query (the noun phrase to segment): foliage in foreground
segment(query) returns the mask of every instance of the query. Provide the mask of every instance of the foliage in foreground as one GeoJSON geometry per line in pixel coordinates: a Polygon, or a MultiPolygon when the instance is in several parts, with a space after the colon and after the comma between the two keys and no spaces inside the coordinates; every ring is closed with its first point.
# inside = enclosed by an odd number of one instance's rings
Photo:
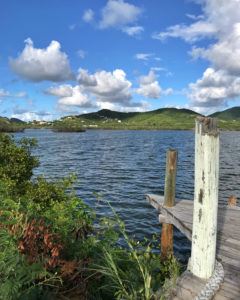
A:
{"type": "Polygon", "coordinates": [[[130,240],[127,234],[123,223],[113,211],[114,215],[113,219],[96,219],[93,211],[80,200],[70,189],[73,178],[64,179],[56,182],[48,182],[42,177],[32,180],[33,169],[38,165],[38,160],[31,155],[31,148],[36,145],[34,141],[24,139],[17,143],[9,135],[0,135],[0,292],[0,299],[5,300],[30,299],[72,299],[76,297],[80,299],[162,299],[164,290],[159,290],[160,285],[164,286],[169,278],[173,278],[178,272],[178,265],[174,258],[161,262],[158,255],[154,254],[151,248],[151,243],[141,243],[130,240]],[[119,246],[119,237],[125,241],[125,247],[119,246]]]}

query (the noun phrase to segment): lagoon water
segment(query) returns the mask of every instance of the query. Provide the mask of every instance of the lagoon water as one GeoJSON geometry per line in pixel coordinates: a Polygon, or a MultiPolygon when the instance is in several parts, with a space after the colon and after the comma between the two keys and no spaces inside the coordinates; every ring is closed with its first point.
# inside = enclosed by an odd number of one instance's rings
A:
{"type": "MultiPolygon", "coordinates": [[[[35,171],[35,176],[43,174],[49,179],[55,180],[71,173],[76,174],[77,178],[74,188],[78,196],[91,206],[96,208],[98,214],[103,215],[112,214],[105,200],[109,200],[114,208],[125,222],[129,233],[141,239],[144,237],[148,238],[155,233],[159,233],[160,229],[157,218],[157,213],[146,201],[144,195],[148,193],[154,193],[163,194],[164,184],[166,152],[168,148],[174,148],[178,150],[178,167],[176,189],[176,197],[193,200],[194,172],[194,131],[118,131],[90,130],[83,133],[56,133],[49,130],[29,130],[22,133],[17,133],[16,137],[29,137],[38,139],[38,147],[33,153],[39,157],[41,164],[35,171]],[[96,196],[96,192],[100,197],[100,202],[96,196]]],[[[229,196],[233,194],[240,198],[240,132],[221,132],[220,172],[220,184],[219,199],[220,203],[226,203],[229,196]]],[[[190,251],[190,243],[179,232],[175,232],[175,251],[181,260],[185,260],[190,251]]]]}

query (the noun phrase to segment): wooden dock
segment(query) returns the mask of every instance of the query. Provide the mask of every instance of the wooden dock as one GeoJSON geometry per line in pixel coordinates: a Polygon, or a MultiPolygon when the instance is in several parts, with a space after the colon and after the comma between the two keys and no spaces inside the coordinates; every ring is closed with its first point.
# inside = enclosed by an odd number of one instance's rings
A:
{"type": "MultiPolygon", "coordinates": [[[[224,272],[224,280],[219,289],[213,298],[216,300],[221,300],[225,299],[238,300],[240,299],[240,207],[232,206],[218,206],[217,236],[216,251],[216,259],[223,264],[224,272]]],[[[160,221],[168,224],[172,224],[186,236],[190,241],[192,238],[193,216],[193,201],[187,200],[176,200],[174,207],[168,207],[164,205],[164,197],[156,195],[148,194],[147,199],[152,206],[157,210],[160,216],[160,221]]],[[[186,270],[177,281],[177,285],[173,292],[171,299],[174,300],[192,300],[198,295],[205,285],[207,281],[195,276],[190,272],[186,270]]]]}

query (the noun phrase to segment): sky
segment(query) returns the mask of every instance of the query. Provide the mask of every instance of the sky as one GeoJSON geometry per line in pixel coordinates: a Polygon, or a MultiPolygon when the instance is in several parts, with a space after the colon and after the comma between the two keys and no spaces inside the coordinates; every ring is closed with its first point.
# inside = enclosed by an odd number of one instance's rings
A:
{"type": "Polygon", "coordinates": [[[147,111],[165,107],[188,108],[206,114],[240,105],[240,0],[133,0],[20,0],[0,0],[0,116],[15,117],[27,121],[34,120],[52,120],[68,115],[73,115],[105,109],[121,111],[147,111]]]}

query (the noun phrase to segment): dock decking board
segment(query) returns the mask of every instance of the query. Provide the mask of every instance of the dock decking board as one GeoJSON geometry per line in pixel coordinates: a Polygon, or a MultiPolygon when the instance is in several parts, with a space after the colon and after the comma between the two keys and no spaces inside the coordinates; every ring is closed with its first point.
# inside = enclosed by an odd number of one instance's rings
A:
{"type": "MultiPolygon", "coordinates": [[[[216,257],[223,265],[225,273],[224,281],[220,289],[214,297],[214,300],[240,300],[240,207],[219,206],[218,211],[218,225],[217,242],[216,257]]],[[[167,223],[173,224],[177,228],[190,240],[192,236],[193,208],[193,201],[189,200],[176,200],[176,203],[174,207],[163,207],[164,200],[163,196],[150,194],[146,196],[148,201],[157,210],[159,214],[163,215],[167,223]]],[[[194,276],[189,271],[185,271],[181,276],[178,281],[172,300],[190,300],[194,299],[204,286],[205,282],[194,276]]]]}

